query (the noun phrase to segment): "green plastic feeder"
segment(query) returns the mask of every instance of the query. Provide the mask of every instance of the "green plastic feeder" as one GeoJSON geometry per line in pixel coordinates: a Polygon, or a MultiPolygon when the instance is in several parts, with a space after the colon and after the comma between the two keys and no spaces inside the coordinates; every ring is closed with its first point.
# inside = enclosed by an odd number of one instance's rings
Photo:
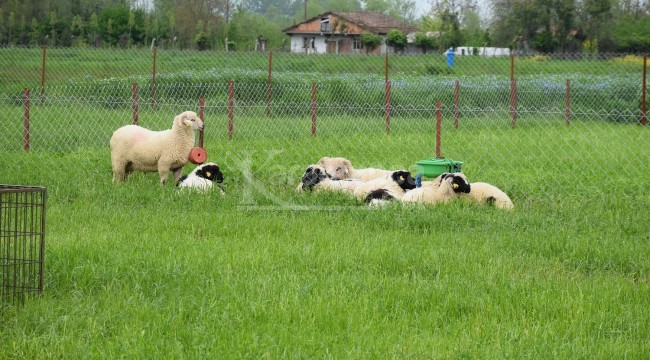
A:
{"type": "Polygon", "coordinates": [[[451,159],[441,158],[429,158],[431,159],[420,160],[416,162],[417,175],[425,176],[432,178],[436,177],[444,173],[451,172],[460,172],[463,162],[459,161],[455,161],[451,159]]]}

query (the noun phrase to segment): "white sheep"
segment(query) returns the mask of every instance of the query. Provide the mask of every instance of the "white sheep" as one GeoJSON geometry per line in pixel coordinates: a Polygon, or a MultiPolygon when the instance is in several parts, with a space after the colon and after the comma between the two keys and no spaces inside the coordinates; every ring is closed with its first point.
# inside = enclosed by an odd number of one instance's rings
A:
{"type": "Polygon", "coordinates": [[[358,199],[367,202],[371,202],[375,199],[385,199],[389,198],[399,199],[409,190],[416,188],[415,181],[410,172],[403,170],[392,171],[390,178],[387,179],[381,178],[370,180],[362,183],[356,187],[353,194],[358,199]]]}
{"type": "Polygon", "coordinates": [[[329,176],[334,180],[357,179],[367,181],[375,179],[390,179],[390,178],[394,171],[390,170],[372,168],[354,169],[351,163],[348,159],[340,157],[330,158],[332,157],[324,157],[319,160],[318,165],[321,165],[329,176]]]}
{"type": "Polygon", "coordinates": [[[488,183],[480,182],[471,183],[471,190],[468,194],[463,194],[462,198],[467,198],[475,202],[485,204],[493,204],[496,208],[509,210],[514,208],[514,204],[507,194],[497,187],[488,183]]]}
{"type": "Polygon", "coordinates": [[[361,180],[332,180],[321,165],[310,165],[305,171],[298,186],[297,191],[308,190],[328,190],[342,192],[352,195],[355,189],[364,182],[361,180]]]}
{"type": "Polygon", "coordinates": [[[444,173],[437,177],[429,184],[406,192],[400,199],[403,202],[412,202],[432,204],[433,203],[446,203],[451,200],[460,196],[461,193],[468,193],[471,191],[471,187],[465,175],[461,173],[444,173]]]}
{"type": "Polygon", "coordinates": [[[195,130],[203,129],[203,123],[196,113],[191,111],[187,111],[176,116],[171,129],[160,131],[152,131],[136,125],[126,125],[116,130],[110,140],[111,158],[113,174],[113,181],[126,181],[130,173],[134,171],[151,172],[158,172],[160,177],[160,183],[165,185],[169,170],[173,172],[175,183],[181,176],[182,168],[188,163],[190,151],[195,146],[195,130]]]}
{"type": "MultiPolygon", "coordinates": [[[[182,176],[177,182],[177,186],[180,189],[190,189],[202,191],[209,191],[215,183],[219,186],[223,181],[223,175],[219,167],[216,163],[210,162],[209,163],[205,163],[198,166],[191,172],[187,175],[182,176]]],[[[223,188],[221,188],[221,193],[223,194],[223,188]]]]}

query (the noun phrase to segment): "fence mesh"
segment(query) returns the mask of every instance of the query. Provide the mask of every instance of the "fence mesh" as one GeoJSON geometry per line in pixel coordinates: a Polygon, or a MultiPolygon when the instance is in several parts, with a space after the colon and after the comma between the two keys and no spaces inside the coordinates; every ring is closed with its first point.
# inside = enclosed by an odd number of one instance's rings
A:
{"type": "MultiPolygon", "coordinates": [[[[527,190],[547,191],[571,183],[570,172],[581,172],[597,179],[610,172],[612,162],[626,179],[637,179],[648,174],[648,133],[645,116],[645,57],[616,54],[592,55],[574,54],[509,57],[457,56],[452,67],[441,54],[375,56],[363,55],[312,55],[268,52],[245,53],[144,50],[0,48],[0,106],[2,110],[0,152],[7,155],[29,151],[64,154],[91,171],[110,172],[108,141],[114,129],[137,120],[140,125],[157,131],[169,128],[175,115],[186,110],[198,111],[199,99],[205,99],[205,146],[211,158],[237,173],[240,162],[252,163],[253,171],[260,179],[274,176],[277,183],[295,183],[304,167],[324,156],[344,156],[360,167],[413,168],[416,161],[434,156],[436,115],[439,110],[442,120],[442,156],[465,161],[465,168],[480,180],[504,184],[503,173],[515,169],[529,170],[537,179],[509,179],[504,186],[512,191],[528,180],[527,190]],[[597,164],[601,167],[581,167],[581,163],[597,164]],[[276,176],[280,168],[285,177],[276,176]]],[[[3,170],[16,172],[21,165],[4,159],[3,170]]],[[[592,191],[590,184],[582,184],[573,194],[592,191]]]]}

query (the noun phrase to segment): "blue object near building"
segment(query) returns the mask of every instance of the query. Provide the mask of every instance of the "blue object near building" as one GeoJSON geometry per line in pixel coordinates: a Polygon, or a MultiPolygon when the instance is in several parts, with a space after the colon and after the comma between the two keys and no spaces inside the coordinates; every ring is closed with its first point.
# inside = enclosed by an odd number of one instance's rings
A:
{"type": "Polygon", "coordinates": [[[454,66],[454,52],[453,48],[451,48],[446,52],[447,58],[447,63],[450,68],[454,66]]]}

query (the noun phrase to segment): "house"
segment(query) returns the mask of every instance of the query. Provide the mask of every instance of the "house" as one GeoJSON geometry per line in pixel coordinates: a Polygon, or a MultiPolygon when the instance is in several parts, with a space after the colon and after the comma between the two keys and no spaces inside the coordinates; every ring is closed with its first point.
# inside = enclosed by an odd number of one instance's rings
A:
{"type": "Polygon", "coordinates": [[[384,54],[395,50],[386,45],[384,40],[378,48],[365,50],[360,38],[363,33],[373,33],[385,38],[389,30],[396,29],[407,35],[408,41],[412,41],[418,29],[380,13],[366,12],[327,12],[282,30],[291,38],[291,52],[300,53],[317,53],[346,54],[363,53],[384,54]]]}

